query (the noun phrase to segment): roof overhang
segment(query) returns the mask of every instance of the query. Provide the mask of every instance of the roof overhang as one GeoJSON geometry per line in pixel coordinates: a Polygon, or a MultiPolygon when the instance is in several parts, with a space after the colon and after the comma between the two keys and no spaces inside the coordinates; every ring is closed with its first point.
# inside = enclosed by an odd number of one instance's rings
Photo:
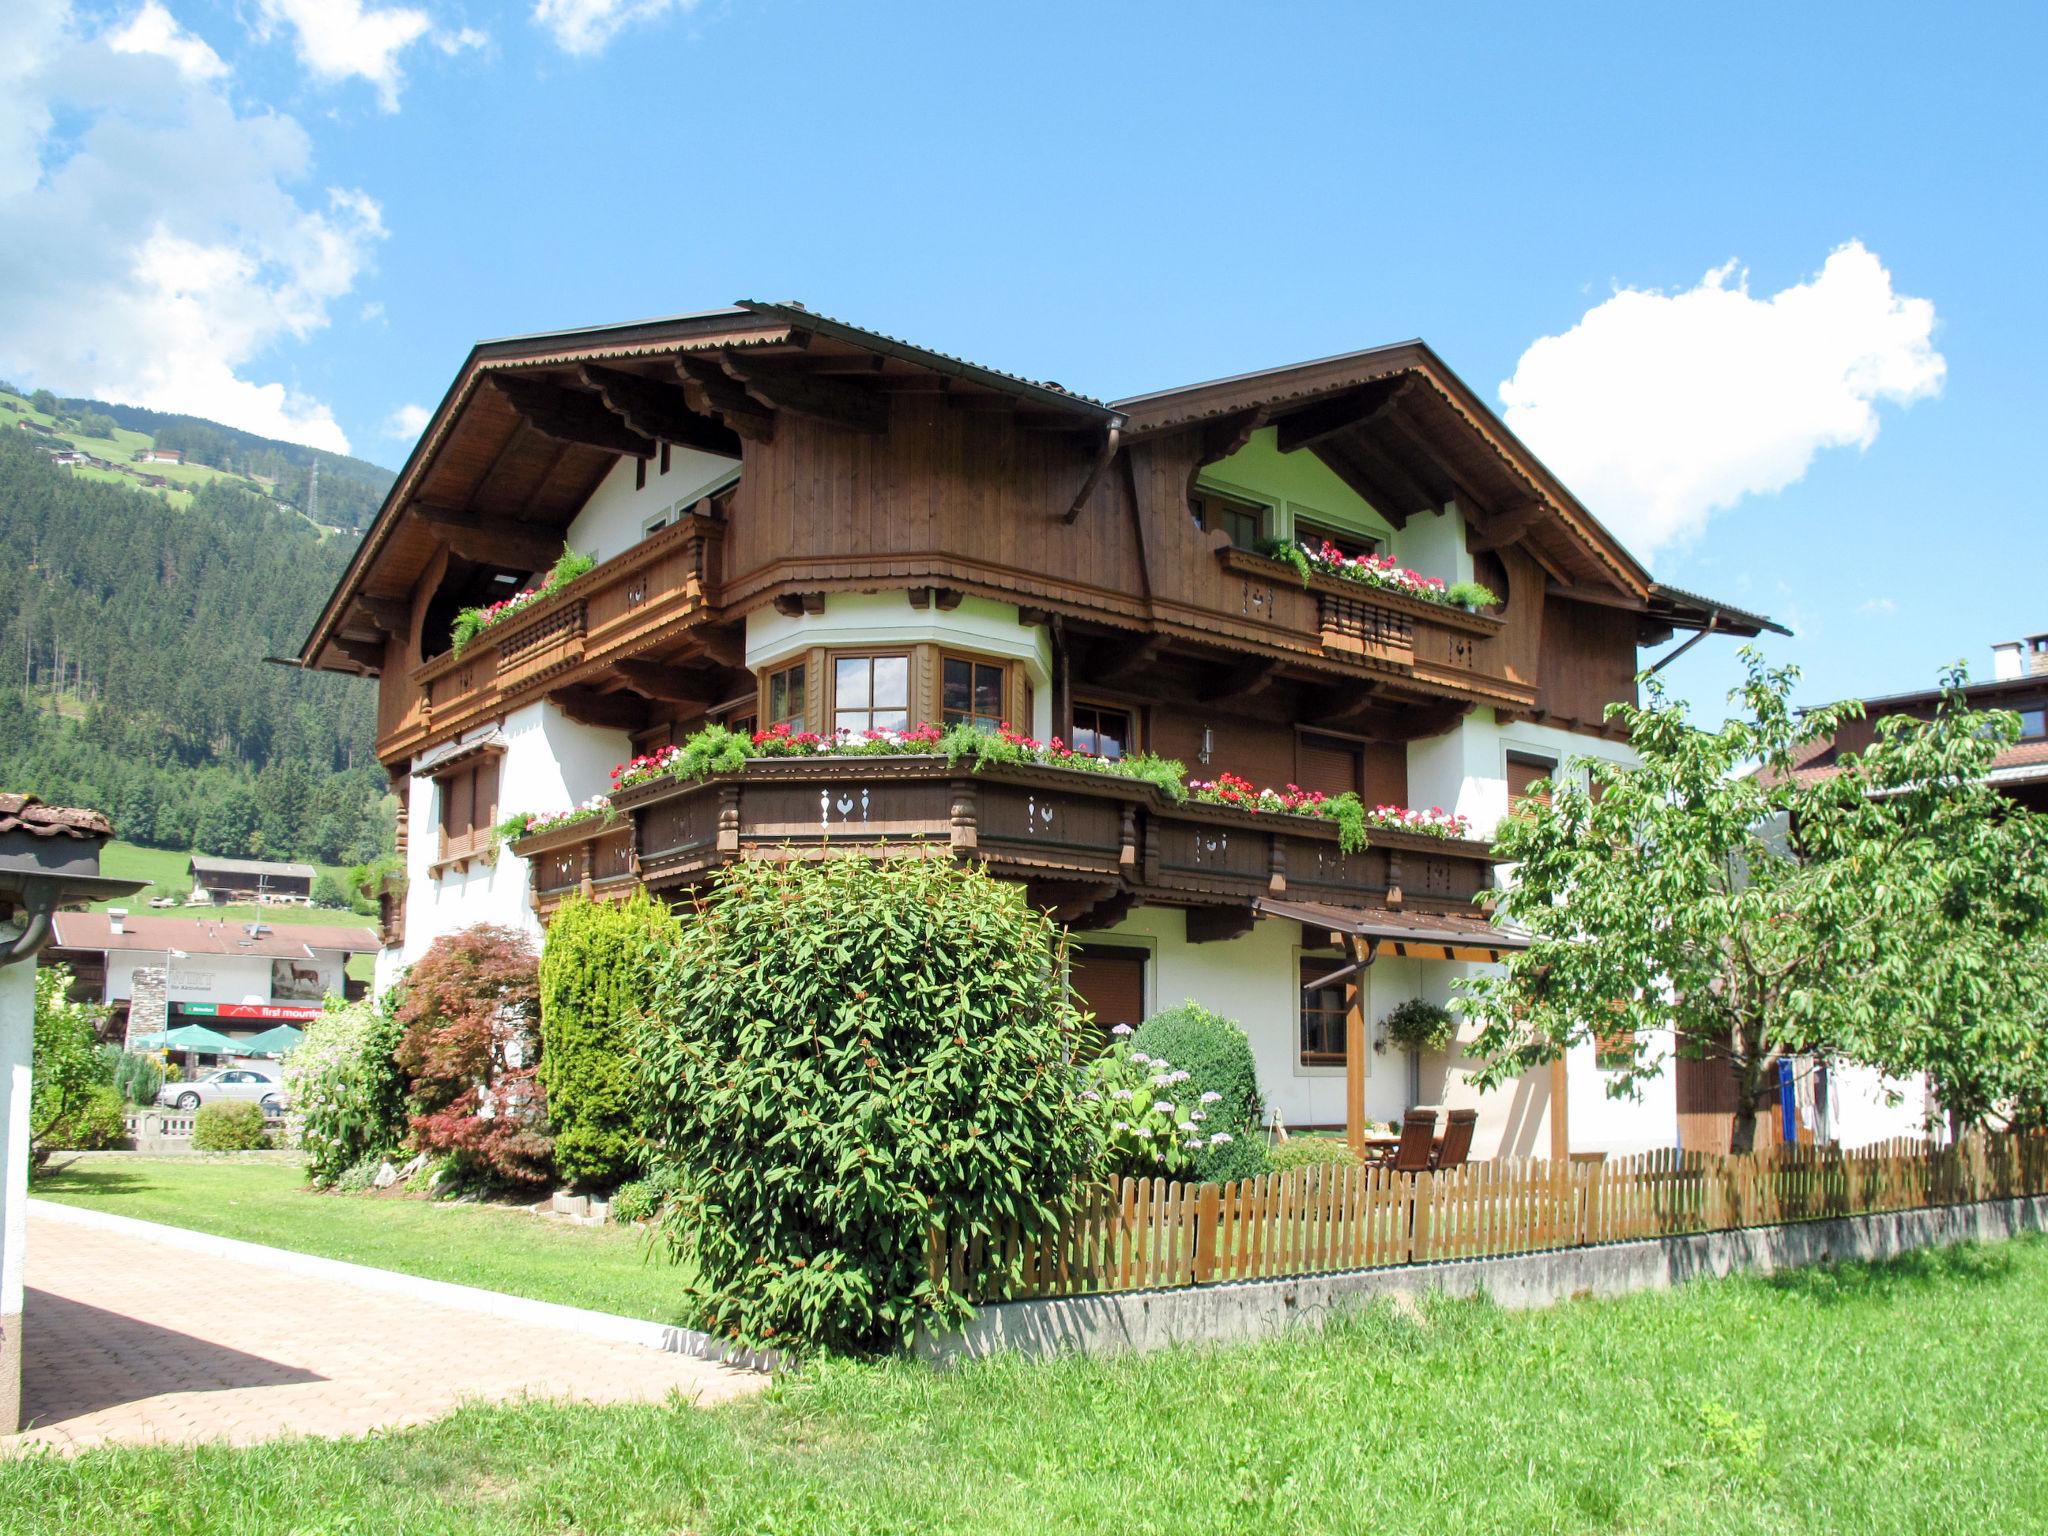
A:
{"type": "Polygon", "coordinates": [[[1380,955],[1433,960],[1456,960],[1497,963],[1507,954],[1529,948],[1528,937],[1492,925],[1483,918],[1443,913],[1403,912],[1385,908],[1361,908],[1258,897],[1253,908],[1261,914],[1295,921],[1308,928],[1375,941],[1380,955]]]}

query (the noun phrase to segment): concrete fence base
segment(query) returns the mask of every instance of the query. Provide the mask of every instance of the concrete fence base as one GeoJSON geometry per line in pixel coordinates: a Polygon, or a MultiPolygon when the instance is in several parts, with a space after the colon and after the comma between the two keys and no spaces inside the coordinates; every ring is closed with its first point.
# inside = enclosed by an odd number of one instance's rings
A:
{"type": "Polygon", "coordinates": [[[1619,1295],[1744,1271],[1768,1273],[1826,1262],[1885,1260],[1912,1250],[2048,1231],[2048,1198],[2035,1197],[1761,1227],[1544,1252],[1162,1290],[1027,1300],[984,1306],[961,1333],[919,1338],[918,1355],[940,1365],[1011,1350],[1035,1358],[1064,1353],[1103,1355],[1192,1343],[1251,1341],[1319,1324],[1334,1313],[1385,1297],[1437,1291],[1456,1297],[1485,1293],[1507,1308],[1539,1307],[1570,1299],[1619,1295]]]}

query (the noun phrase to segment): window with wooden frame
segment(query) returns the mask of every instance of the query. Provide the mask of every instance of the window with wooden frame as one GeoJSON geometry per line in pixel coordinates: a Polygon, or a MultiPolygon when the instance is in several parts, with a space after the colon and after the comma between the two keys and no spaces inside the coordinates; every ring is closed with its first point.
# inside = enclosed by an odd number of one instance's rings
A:
{"type": "Polygon", "coordinates": [[[1510,750],[1506,754],[1506,775],[1510,810],[1525,801],[1533,800],[1549,804],[1549,794],[1531,795],[1530,786],[1540,780],[1550,780],[1558,773],[1557,759],[1524,752],[1510,750]]]}
{"type": "Polygon", "coordinates": [[[832,661],[832,727],[834,731],[907,730],[910,725],[910,657],[906,652],[869,654],[835,654],[832,661]]]}
{"type": "Polygon", "coordinates": [[[1381,552],[1381,540],[1373,535],[1341,529],[1334,526],[1305,519],[1297,518],[1294,523],[1295,543],[1317,547],[1326,542],[1338,549],[1347,559],[1381,552]]]}
{"type": "Polygon", "coordinates": [[[768,728],[786,724],[798,731],[805,729],[807,687],[806,664],[800,661],[770,673],[764,683],[762,716],[768,728]]]}
{"type": "Polygon", "coordinates": [[[1346,983],[1339,982],[1324,986],[1313,985],[1322,977],[1342,968],[1344,961],[1337,956],[1303,956],[1298,963],[1300,989],[1299,1064],[1306,1067],[1345,1067],[1348,1059],[1347,1051],[1349,1010],[1346,983]]]}
{"type": "Polygon", "coordinates": [[[1077,753],[1113,760],[1138,749],[1135,718],[1132,711],[1125,707],[1077,701],[1072,705],[1072,734],[1068,745],[1077,753]]]}
{"type": "Polygon", "coordinates": [[[450,861],[480,854],[491,845],[496,818],[499,766],[495,753],[454,769],[436,780],[440,826],[440,861],[450,861]]]}
{"type": "Polygon", "coordinates": [[[2017,712],[2021,719],[2021,740],[2037,740],[2048,736],[2048,707],[2034,705],[2020,708],[2017,712]]]}
{"type": "Polygon", "coordinates": [[[1189,500],[1196,525],[1206,531],[1225,531],[1232,545],[1240,549],[1256,550],[1264,536],[1266,509],[1258,504],[1206,490],[1197,490],[1189,500]]]}
{"type": "MultiPolygon", "coordinates": [[[[941,657],[939,684],[940,723],[944,726],[969,724],[992,732],[1010,718],[1008,705],[1010,669],[1008,664],[971,656],[947,654],[941,657]]],[[[1023,722],[1027,734],[1030,721],[1023,722]]]]}

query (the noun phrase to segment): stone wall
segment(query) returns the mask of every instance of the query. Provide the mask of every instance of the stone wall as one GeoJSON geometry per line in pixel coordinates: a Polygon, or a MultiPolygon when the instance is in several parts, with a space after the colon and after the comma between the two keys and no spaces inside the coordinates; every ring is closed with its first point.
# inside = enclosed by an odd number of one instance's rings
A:
{"type": "Polygon", "coordinates": [[[137,967],[133,972],[131,999],[124,1045],[130,1046],[137,1037],[164,1032],[168,1023],[167,968],[162,966],[137,967]]]}

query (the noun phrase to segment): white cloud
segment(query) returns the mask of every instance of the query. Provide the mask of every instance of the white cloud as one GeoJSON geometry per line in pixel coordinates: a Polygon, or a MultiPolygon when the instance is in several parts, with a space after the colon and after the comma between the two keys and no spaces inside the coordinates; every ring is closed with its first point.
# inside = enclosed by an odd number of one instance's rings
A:
{"type": "Polygon", "coordinates": [[[424,429],[432,415],[428,407],[408,402],[396,408],[387,419],[385,426],[385,435],[394,439],[408,441],[417,438],[424,429]]]}
{"type": "Polygon", "coordinates": [[[1931,342],[1936,318],[1932,301],[1895,293],[1889,271],[1860,242],[1851,241],[1831,253],[1817,276],[1765,298],[1754,297],[1733,264],[1709,272],[1696,287],[1672,294],[1624,288],[1587,312],[1570,331],[1531,344],[1500,391],[1508,423],[1622,539],[1645,555],[1698,534],[1713,513],[1749,495],[1773,493],[1800,480],[1822,448],[1868,447],[1879,433],[1878,403],[1907,404],[1939,393],[1947,365],[1931,342]]]}
{"type": "Polygon", "coordinates": [[[228,74],[228,66],[208,44],[182,28],[159,0],[148,0],[128,23],[106,34],[106,44],[117,52],[153,55],[171,60],[188,79],[209,80],[228,74]]]}
{"type": "Polygon", "coordinates": [[[1881,596],[1867,599],[1859,605],[1858,612],[1882,616],[1896,615],[1898,608],[1896,600],[1888,596],[1881,596]]]}
{"type": "Polygon", "coordinates": [[[298,123],[267,110],[241,115],[201,56],[178,46],[187,35],[153,5],[108,34],[90,35],[67,0],[16,0],[8,51],[0,67],[0,372],[66,392],[206,416],[259,433],[345,451],[349,442],[326,405],[273,376],[275,348],[310,336],[327,324],[330,305],[349,294],[384,234],[379,205],[360,191],[333,187],[304,201],[293,190],[311,170],[310,145],[298,123]]]}
{"type": "Polygon", "coordinates": [[[486,45],[488,34],[466,26],[454,31],[437,31],[427,11],[418,7],[366,5],[365,0],[260,0],[261,13],[269,25],[285,24],[293,30],[298,58],[318,78],[337,82],[359,77],[376,88],[383,111],[396,112],[403,78],[399,56],[424,38],[449,56],[486,45]]]}
{"type": "Polygon", "coordinates": [[[536,0],[532,13],[534,23],[548,31],[562,50],[573,55],[593,55],[602,51],[622,28],[635,22],[654,19],[673,9],[692,10],[698,0],[536,0]]]}

